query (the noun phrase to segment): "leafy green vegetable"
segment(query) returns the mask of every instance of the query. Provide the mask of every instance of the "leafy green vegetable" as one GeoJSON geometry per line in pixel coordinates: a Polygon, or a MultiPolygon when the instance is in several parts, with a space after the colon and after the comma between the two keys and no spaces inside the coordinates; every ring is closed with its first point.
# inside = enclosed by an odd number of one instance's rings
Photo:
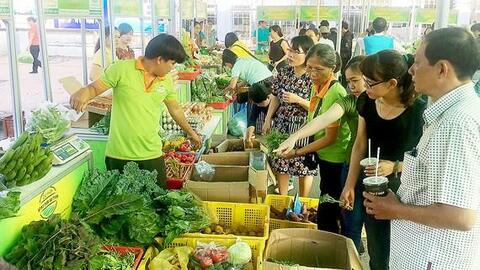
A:
{"type": "Polygon", "coordinates": [[[288,139],[289,135],[287,134],[282,133],[275,129],[272,129],[270,133],[265,136],[265,144],[269,151],[269,153],[272,153],[272,151],[278,148],[282,142],[288,139]]]}
{"type": "Polygon", "coordinates": [[[32,115],[30,120],[28,129],[32,132],[38,132],[42,135],[45,142],[49,144],[53,143],[57,141],[62,138],[64,133],[70,128],[70,122],[60,111],[55,105],[48,105],[47,107],[36,110],[32,112],[32,115]]]}
{"type": "Polygon", "coordinates": [[[184,233],[191,232],[195,232],[209,225],[210,222],[203,206],[190,192],[175,190],[166,193],[156,198],[157,203],[157,211],[159,215],[165,218],[161,228],[161,234],[164,238],[164,245],[171,243],[173,239],[184,233]]]}
{"type": "Polygon", "coordinates": [[[321,195],[319,199],[319,204],[328,203],[337,203],[342,204],[342,202],[338,200],[335,199],[328,194],[323,194],[325,195],[321,195]]]}
{"type": "Polygon", "coordinates": [[[5,257],[8,262],[15,265],[19,269],[74,269],[85,270],[89,269],[89,261],[100,251],[100,241],[98,237],[94,235],[90,228],[82,222],[74,215],[69,221],[61,219],[60,215],[55,214],[47,220],[35,221],[23,227],[18,244],[5,257]]]}
{"type": "Polygon", "coordinates": [[[132,267],[135,261],[135,254],[130,252],[122,255],[115,251],[101,250],[98,255],[93,258],[90,263],[91,270],[128,270],[132,269],[132,267]]]}
{"type": "Polygon", "coordinates": [[[202,72],[192,83],[192,88],[191,90],[192,94],[192,98],[194,101],[205,102],[225,102],[225,95],[223,89],[226,87],[225,82],[227,86],[230,82],[230,81],[226,75],[217,76],[209,72],[202,72]],[[225,81],[228,80],[228,82],[225,81]]]}
{"type": "Polygon", "coordinates": [[[0,196],[0,220],[16,216],[16,214],[20,208],[20,192],[15,192],[11,191],[5,196],[0,196]]]}
{"type": "Polygon", "coordinates": [[[270,262],[282,265],[289,266],[297,266],[299,265],[295,263],[287,260],[278,260],[271,258],[267,259],[268,262],[270,262]]]}
{"type": "Polygon", "coordinates": [[[106,115],[91,127],[90,130],[104,135],[108,135],[109,133],[110,125],[111,113],[109,110],[106,115]]]}

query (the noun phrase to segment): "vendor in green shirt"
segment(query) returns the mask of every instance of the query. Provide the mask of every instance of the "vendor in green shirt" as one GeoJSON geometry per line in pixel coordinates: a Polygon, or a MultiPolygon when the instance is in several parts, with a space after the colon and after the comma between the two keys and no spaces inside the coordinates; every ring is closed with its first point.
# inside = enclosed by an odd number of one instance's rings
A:
{"type": "MultiPolygon", "coordinates": [[[[290,158],[297,155],[304,155],[308,153],[316,152],[319,158],[320,174],[321,180],[320,185],[321,195],[329,194],[330,196],[339,199],[342,189],[341,180],[343,165],[346,161],[346,157],[347,149],[350,138],[350,133],[348,125],[343,116],[341,119],[329,125],[324,129],[319,130],[314,136],[315,141],[304,147],[296,149],[285,155],[285,157],[290,158]]],[[[308,122],[312,121],[315,117],[328,111],[334,104],[347,95],[346,91],[340,83],[335,79],[334,75],[341,67],[341,62],[340,57],[330,46],[323,44],[317,44],[309,50],[306,56],[306,69],[310,76],[314,86],[312,91],[308,116],[308,122]]],[[[336,204],[325,203],[319,205],[318,210],[317,221],[318,229],[336,233],[340,233],[339,221],[343,228],[343,220],[340,207],[336,204]]]]}
{"type": "MultiPolygon", "coordinates": [[[[349,88],[350,94],[337,100],[325,113],[319,115],[298,131],[293,134],[278,147],[275,151],[281,155],[287,154],[293,150],[297,141],[309,137],[326,128],[333,123],[339,120],[343,117],[348,124],[351,136],[346,153],[346,161],[344,165],[342,177],[342,187],[344,186],[348,172],[350,158],[357,131],[358,122],[357,101],[358,96],[366,90],[365,82],[360,68],[360,64],[367,56],[356,56],[349,61],[345,68],[345,73],[349,88]]],[[[345,226],[343,231],[345,235],[353,240],[359,253],[363,253],[362,250],[364,250],[361,240],[361,232],[363,225],[363,216],[361,212],[361,208],[357,207],[351,211],[344,212],[344,216],[345,226]]],[[[356,196],[359,196],[359,205],[362,203],[361,188],[356,191],[356,196]]]]}
{"type": "Polygon", "coordinates": [[[162,148],[162,141],[159,135],[160,126],[161,106],[164,103],[173,119],[188,135],[194,144],[201,145],[201,139],[188,123],[182,110],[177,101],[177,94],[172,76],[170,72],[175,64],[185,62],[186,54],[181,44],[175,37],[165,34],[160,34],[151,40],[147,45],[144,56],[134,60],[117,61],[107,68],[101,78],[81,89],[72,96],[70,102],[73,108],[79,111],[83,111],[90,100],[111,88],[113,89],[113,104],[112,108],[110,132],[106,148],[106,165],[108,170],[118,169],[122,171],[124,165],[130,161],[136,162],[140,168],[151,171],[156,170],[159,183],[164,185],[166,179],[162,148]]]}

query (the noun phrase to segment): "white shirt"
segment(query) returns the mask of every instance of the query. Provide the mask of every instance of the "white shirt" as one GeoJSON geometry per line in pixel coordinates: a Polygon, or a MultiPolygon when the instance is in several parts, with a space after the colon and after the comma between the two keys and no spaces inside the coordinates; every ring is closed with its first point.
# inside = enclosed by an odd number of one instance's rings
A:
{"type": "Polygon", "coordinates": [[[334,44],[332,40],[323,38],[320,38],[318,43],[320,44],[324,44],[328,45],[333,48],[334,48],[334,44]]]}
{"type": "Polygon", "coordinates": [[[417,147],[417,156],[409,151],[405,154],[400,188],[397,193],[404,204],[425,206],[438,203],[476,211],[477,217],[473,230],[468,231],[462,231],[443,229],[438,229],[404,220],[393,220],[391,224],[391,257],[390,266],[392,270],[419,269],[431,269],[435,270],[448,269],[476,270],[480,269],[480,100],[474,91],[472,83],[468,83],[450,92],[431,105],[424,113],[425,126],[423,135],[417,147]]]}

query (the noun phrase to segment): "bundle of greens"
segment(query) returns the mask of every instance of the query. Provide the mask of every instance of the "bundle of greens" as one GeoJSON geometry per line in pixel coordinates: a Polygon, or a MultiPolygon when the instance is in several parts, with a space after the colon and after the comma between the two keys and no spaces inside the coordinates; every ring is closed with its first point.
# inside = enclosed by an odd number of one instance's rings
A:
{"type": "Polygon", "coordinates": [[[44,142],[50,144],[55,142],[62,138],[64,134],[70,127],[70,122],[61,112],[55,105],[50,105],[39,109],[32,112],[32,116],[28,125],[28,130],[31,132],[39,132],[43,136],[44,142]]]}
{"type": "Polygon", "coordinates": [[[13,249],[5,258],[8,262],[14,265],[19,269],[77,269],[81,270],[94,269],[89,266],[89,262],[94,258],[101,248],[99,237],[95,236],[88,226],[83,223],[74,215],[69,221],[61,219],[60,215],[57,214],[52,216],[47,220],[35,221],[23,227],[18,244],[13,249]]]}
{"type": "Polygon", "coordinates": [[[209,225],[210,221],[206,212],[201,202],[188,192],[179,190],[172,190],[162,195],[155,199],[157,203],[157,211],[163,219],[163,226],[161,232],[161,236],[164,237],[164,245],[167,245],[173,241],[173,239],[187,232],[197,232],[201,229],[209,225]]]}
{"type": "Polygon", "coordinates": [[[229,82],[225,82],[227,77],[223,76],[218,77],[210,72],[204,72],[196,78],[192,83],[192,100],[202,102],[225,102],[225,95],[223,90],[229,82]]]}
{"type": "Polygon", "coordinates": [[[16,214],[20,208],[20,192],[9,191],[6,196],[1,196],[1,193],[0,196],[0,220],[16,216],[16,214]]]}
{"type": "Polygon", "coordinates": [[[281,133],[281,132],[275,129],[272,129],[270,133],[265,136],[265,142],[266,146],[268,149],[269,154],[271,154],[273,150],[277,149],[283,141],[285,141],[290,136],[287,134],[281,133]]]}
{"type": "Polygon", "coordinates": [[[90,264],[92,269],[99,270],[131,270],[135,260],[135,254],[130,252],[122,255],[115,251],[105,250],[101,250],[98,255],[99,256],[94,257],[90,264]]]}
{"type": "Polygon", "coordinates": [[[189,193],[181,191],[165,191],[157,185],[156,172],[151,172],[139,169],[137,163],[131,162],[125,166],[122,175],[117,171],[102,172],[95,170],[86,174],[73,200],[73,210],[79,213],[80,217],[94,229],[96,233],[105,238],[121,244],[149,244],[153,242],[156,235],[166,237],[165,244],[169,243],[176,237],[184,233],[199,230],[209,223],[207,216],[199,201],[189,193]]]}
{"type": "Polygon", "coordinates": [[[109,110],[106,115],[91,127],[90,130],[104,135],[108,135],[109,133],[110,125],[111,113],[109,110]]]}
{"type": "Polygon", "coordinates": [[[113,240],[120,243],[136,243],[147,244],[152,242],[154,237],[160,230],[159,218],[153,207],[153,199],[164,192],[157,184],[156,173],[142,170],[139,169],[137,163],[131,162],[125,166],[123,175],[116,171],[101,172],[96,170],[86,174],[74,198],[73,204],[73,208],[87,224],[91,225],[94,230],[102,237],[113,240]]]}

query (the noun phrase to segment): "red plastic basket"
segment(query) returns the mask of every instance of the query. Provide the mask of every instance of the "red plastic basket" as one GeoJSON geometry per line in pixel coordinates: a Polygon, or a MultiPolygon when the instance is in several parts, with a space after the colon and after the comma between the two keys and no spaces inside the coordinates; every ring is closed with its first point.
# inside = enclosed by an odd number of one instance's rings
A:
{"type": "Polygon", "coordinates": [[[213,102],[207,103],[207,106],[209,106],[215,109],[223,110],[227,108],[230,104],[231,102],[232,101],[228,100],[224,102],[213,102]]]}
{"type": "Polygon", "coordinates": [[[192,81],[196,79],[196,77],[200,75],[200,70],[198,70],[194,72],[178,72],[179,81],[180,80],[187,80],[192,81]]]}
{"type": "Polygon", "coordinates": [[[171,190],[174,189],[182,189],[185,182],[189,179],[193,169],[193,163],[186,172],[183,174],[181,178],[168,178],[166,179],[166,183],[167,189],[171,190]]]}
{"type": "Polygon", "coordinates": [[[114,251],[118,252],[121,256],[129,252],[135,254],[135,259],[134,263],[132,267],[132,270],[136,270],[138,267],[142,259],[144,254],[144,250],[142,248],[136,247],[113,246],[110,245],[106,245],[102,246],[102,250],[114,251]]]}

